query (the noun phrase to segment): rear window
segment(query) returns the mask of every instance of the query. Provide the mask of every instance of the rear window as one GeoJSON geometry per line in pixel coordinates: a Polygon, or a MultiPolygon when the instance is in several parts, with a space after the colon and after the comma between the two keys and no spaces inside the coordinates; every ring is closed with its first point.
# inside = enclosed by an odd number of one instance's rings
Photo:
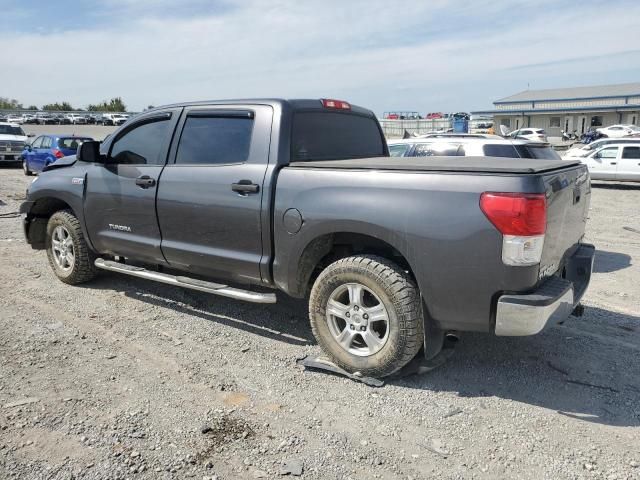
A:
{"type": "Polygon", "coordinates": [[[383,138],[377,122],[374,118],[353,114],[319,111],[312,112],[299,112],[294,115],[292,133],[292,161],[333,160],[352,158],[361,158],[381,156],[385,156],[385,150],[383,138]]]}
{"type": "Polygon", "coordinates": [[[71,149],[77,149],[83,142],[93,140],[90,138],[83,138],[74,137],[70,138],[61,138],[57,140],[58,148],[71,149]]]}
{"type": "Polygon", "coordinates": [[[439,142],[434,143],[420,144],[416,145],[412,156],[416,157],[435,156],[464,156],[464,151],[460,146],[460,144],[445,143],[439,142]]]}
{"type": "Polygon", "coordinates": [[[410,144],[398,144],[394,145],[390,145],[388,146],[390,155],[392,157],[400,157],[404,156],[404,155],[410,146],[410,144]]]}

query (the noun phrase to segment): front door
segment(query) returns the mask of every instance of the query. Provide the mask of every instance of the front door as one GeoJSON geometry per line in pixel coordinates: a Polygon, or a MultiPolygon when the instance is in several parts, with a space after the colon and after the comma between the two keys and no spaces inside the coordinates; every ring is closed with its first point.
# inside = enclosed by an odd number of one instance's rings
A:
{"type": "Polygon", "coordinates": [[[28,148],[24,155],[29,169],[34,171],[38,171],[37,158],[37,149],[41,147],[44,136],[38,136],[32,143],[30,148],[28,148]]]}
{"type": "Polygon", "coordinates": [[[181,109],[171,109],[141,116],[136,122],[115,133],[113,138],[102,146],[102,153],[106,154],[105,164],[95,164],[89,167],[86,179],[85,220],[90,239],[97,251],[101,253],[130,257],[143,261],[160,264],[165,263],[160,248],[160,232],[156,217],[155,202],[158,181],[165,164],[170,143],[181,109]]]}
{"type": "Polygon", "coordinates": [[[585,163],[587,164],[591,177],[596,180],[601,179],[606,179],[615,180],[619,153],[619,147],[615,146],[611,147],[605,147],[597,151],[586,159],[585,163]]]}
{"type": "Polygon", "coordinates": [[[271,107],[259,105],[202,106],[186,108],[175,136],[180,140],[172,148],[169,163],[163,172],[159,186],[157,204],[158,219],[162,235],[162,251],[169,264],[178,268],[214,277],[252,283],[261,281],[260,264],[262,257],[262,220],[263,202],[269,204],[270,198],[263,194],[263,183],[268,163],[273,112],[271,107]]]}
{"type": "Polygon", "coordinates": [[[616,174],[616,179],[623,181],[640,181],[640,147],[636,146],[624,146],[618,162],[616,174]]]}

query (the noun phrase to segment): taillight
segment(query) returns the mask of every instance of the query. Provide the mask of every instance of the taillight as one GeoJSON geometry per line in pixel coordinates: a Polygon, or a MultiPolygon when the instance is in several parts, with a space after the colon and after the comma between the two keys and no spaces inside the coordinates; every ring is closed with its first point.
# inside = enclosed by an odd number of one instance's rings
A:
{"type": "Polygon", "coordinates": [[[330,99],[321,99],[322,103],[325,108],[332,108],[344,110],[351,110],[351,106],[348,102],[340,100],[330,99]]]}
{"type": "Polygon", "coordinates": [[[57,159],[63,158],[65,156],[63,152],[58,149],[53,149],[52,151],[54,155],[57,159]]]}
{"type": "Polygon", "coordinates": [[[503,242],[502,259],[505,264],[518,266],[534,265],[540,263],[546,228],[546,198],[544,194],[528,194],[484,192],[480,198],[480,207],[485,215],[503,236],[503,242]]]}

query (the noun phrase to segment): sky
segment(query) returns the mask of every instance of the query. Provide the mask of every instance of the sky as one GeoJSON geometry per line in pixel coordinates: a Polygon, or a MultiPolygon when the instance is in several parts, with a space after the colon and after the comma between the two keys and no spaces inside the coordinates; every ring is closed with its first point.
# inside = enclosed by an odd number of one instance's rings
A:
{"type": "Polygon", "coordinates": [[[0,97],[14,98],[26,105],[67,101],[79,108],[120,95],[131,111],[175,102],[214,99],[270,97],[289,98],[337,98],[370,108],[380,115],[385,111],[451,112],[490,109],[494,100],[525,90],[640,81],[640,0],[595,1],[521,0],[268,0],[0,0],[0,42],[2,54],[0,97]]]}

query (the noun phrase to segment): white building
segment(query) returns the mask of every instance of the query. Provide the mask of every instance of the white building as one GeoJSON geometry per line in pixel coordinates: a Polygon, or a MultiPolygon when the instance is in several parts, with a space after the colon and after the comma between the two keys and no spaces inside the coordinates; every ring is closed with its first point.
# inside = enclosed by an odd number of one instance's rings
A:
{"type": "Polygon", "coordinates": [[[591,127],[607,126],[620,123],[637,125],[640,118],[640,83],[538,90],[527,90],[494,102],[494,110],[471,112],[475,115],[493,115],[495,128],[499,132],[499,125],[504,125],[513,130],[524,127],[545,128],[549,137],[561,137],[561,131],[584,133],[591,127]]]}

